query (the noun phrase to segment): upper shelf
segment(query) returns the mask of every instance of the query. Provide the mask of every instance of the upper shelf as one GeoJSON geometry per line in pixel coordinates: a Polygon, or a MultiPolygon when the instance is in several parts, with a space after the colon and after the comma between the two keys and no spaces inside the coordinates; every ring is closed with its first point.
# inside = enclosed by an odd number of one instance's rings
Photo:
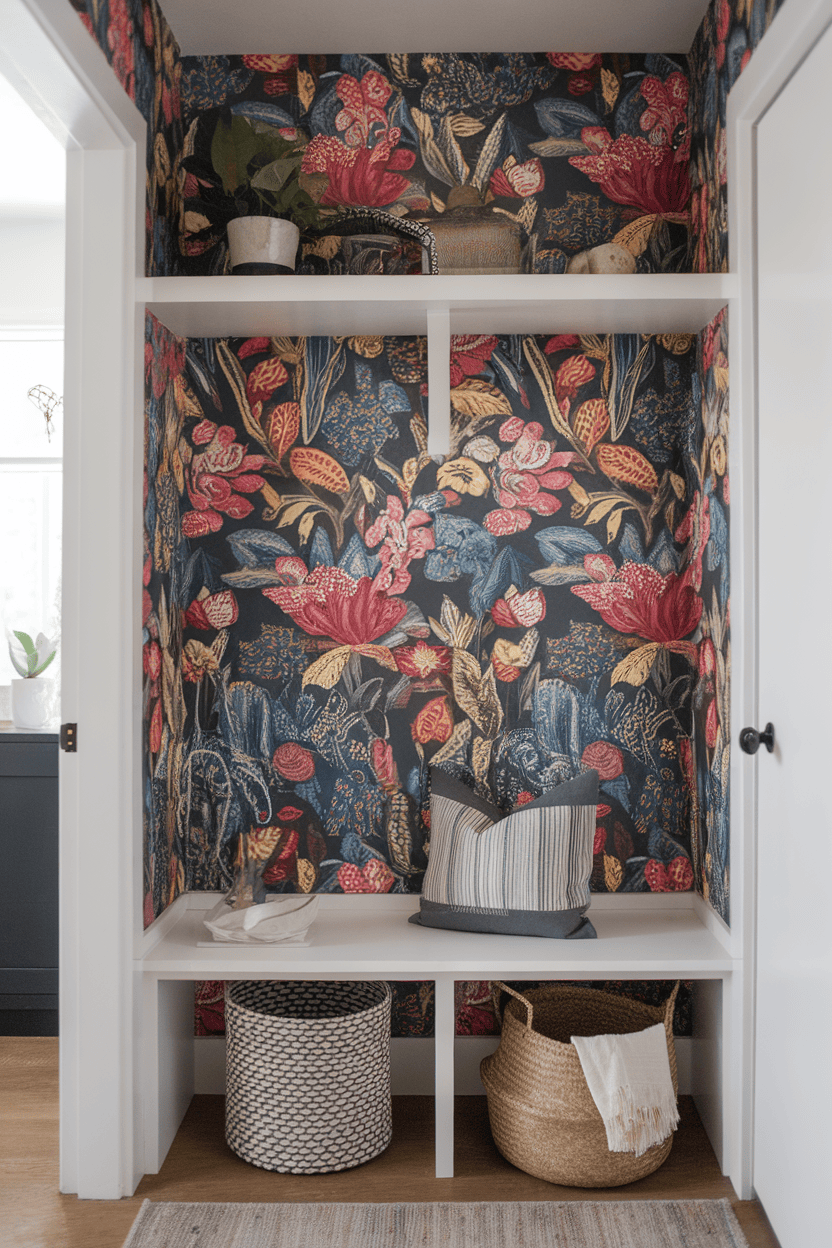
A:
{"type": "Polygon", "coordinates": [[[635,332],[650,333],[699,332],[738,293],[734,275],[533,275],[496,276],[227,276],[180,278],[139,278],[136,297],[166,326],[181,337],[348,335],[418,335],[426,332],[426,312],[449,308],[451,333],[594,333],[635,332]]]}

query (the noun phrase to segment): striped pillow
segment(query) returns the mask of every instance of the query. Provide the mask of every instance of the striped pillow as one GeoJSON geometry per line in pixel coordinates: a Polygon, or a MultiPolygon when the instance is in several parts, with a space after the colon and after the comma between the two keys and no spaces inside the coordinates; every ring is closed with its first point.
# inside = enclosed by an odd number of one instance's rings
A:
{"type": "Polygon", "coordinates": [[[409,920],[423,925],[470,931],[585,939],[597,936],[585,913],[590,902],[589,881],[592,865],[599,773],[589,770],[505,816],[462,783],[437,768],[431,771],[431,847],[418,914],[409,920]]]}

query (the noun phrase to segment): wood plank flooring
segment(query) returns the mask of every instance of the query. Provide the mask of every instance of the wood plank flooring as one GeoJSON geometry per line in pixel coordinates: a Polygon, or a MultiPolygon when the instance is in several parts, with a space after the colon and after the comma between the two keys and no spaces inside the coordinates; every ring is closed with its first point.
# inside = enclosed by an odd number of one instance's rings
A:
{"type": "Polygon", "coordinates": [[[587,1191],[554,1186],[518,1171],[498,1154],[489,1135],[485,1097],[457,1098],[456,1178],[437,1180],[433,1174],[433,1104],[431,1098],[409,1097],[395,1099],[393,1144],[380,1158],[354,1170],[322,1176],[275,1175],[250,1166],[235,1156],[223,1141],[223,1097],[195,1096],[160,1174],[145,1177],[134,1197],[117,1201],[84,1201],[58,1193],[58,1050],[55,1038],[1,1037],[0,1042],[0,1243],[3,1248],[121,1248],[142,1200],[165,1201],[428,1201],[730,1198],[751,1248],[779,1248],[758,1203],[737,1201],[729,1180],[723,1178],[690,1098],[681,1098],[682,1121],[669,1160],[653,1175],[628,1187],[587,1191]]]}

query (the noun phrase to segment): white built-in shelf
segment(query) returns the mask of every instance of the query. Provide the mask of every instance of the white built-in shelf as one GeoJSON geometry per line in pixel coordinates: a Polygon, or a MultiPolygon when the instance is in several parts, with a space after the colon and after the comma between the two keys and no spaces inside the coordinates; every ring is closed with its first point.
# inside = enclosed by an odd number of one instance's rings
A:
{"type": "Polygon", "coordinates": [[[318,915],[308,934],[309,947],[199,945],[211,937],[203,923],[208,908],[217,902],[220,894],[187,894],[145,933],[138,951],[144,973],[163,979],[306,978],[327,979],[343,977],[422,979],[453,975],[462,978],[540,978],[553,977],[599,979],[653,978],[718,979],[730,974],[735,965],[727,948],[705,924],[691,894],[593,898],[590,915],[599,939],[574,941],[467,933],[418,927],[407,922],[407,916],[418,909],[418,897],[372,897],[321,895],[318,915]]]}
{"type": "Polygon", "coordinates": [[[173,332],[184,337],[343,335],[383,334],[410,335],[425,334],[427,311],[449,310],[451,333],[523,333],[698,332],[738,293],[734,274],[635,275],[381,276],[234,276],[139,278],[136,298],[173,332]]]}

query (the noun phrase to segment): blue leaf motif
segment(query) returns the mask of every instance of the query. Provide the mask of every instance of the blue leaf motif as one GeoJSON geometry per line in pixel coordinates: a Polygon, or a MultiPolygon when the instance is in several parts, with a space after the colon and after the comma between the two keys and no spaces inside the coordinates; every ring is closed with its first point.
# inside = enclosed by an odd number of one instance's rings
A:
{"type": "Polygon", "coordinates": [[[287,111],[273,104],[252,100],[248,100],[232,105],[231,110],[232,114],[244,117],[250,121],[255,121],[279,128],[294,128],[298,122],[287,111]]]}
{"type": "Polygon", "coordinates": [[[386,380],[379,385],[379,398],[381,405],[386,412],[391,413],[410,410],[410,402],[404,390],[394,382],[386,380]]]}
{"type": "Polygon", "coordinates": [[[555,679],[541,682],[534,696],[533,719],[535,730],[550,751],[555,755],[567,755],[575,768],[579,768],[583,749],[582,716],[581,697],[575,689],[561,680],[555,679]]]}
{"type": "Polygon", "coordinates": [[[334,562],[330,540],[324,529],[316,528],[313,537],[309,558],[309,566],[311,570],[319,566],[332,567],[334,562]]]}
{"type": "Polygon", "coordinates": [[[545,133],[553,137],[579,137],[583,127],[600,127],[604,124],[595,112],[576,101],[547,97],[536,102],[534,106],[540,126],[545,133]]]}
{"type": "Polygon", "coordinates": [[[542,555],[549,563],[564,565],[572,565],[582,562],[586,555],[596,553],[602,549],[601,542],[587,531],[565,526],[554,526],[539,531],[535,536],[542,555]]]}
{"type": "Polygon", "coordinates": [[[338,562],[338,567],[348,575],[357,580],[365,576],[374,577],[380,566],[380,562],[377,556],[369,553],[359,535],[355,533],[351,538],[338,562]]]}
{"type": "Polygon", "coordinates": [[[238,562],[244,567],[253,568],[267,564],[273,565],[275,558],[297,554],[295,550],[286,539],[265,530],[244,529],[228,535],[227,540],[238,562]]]}

